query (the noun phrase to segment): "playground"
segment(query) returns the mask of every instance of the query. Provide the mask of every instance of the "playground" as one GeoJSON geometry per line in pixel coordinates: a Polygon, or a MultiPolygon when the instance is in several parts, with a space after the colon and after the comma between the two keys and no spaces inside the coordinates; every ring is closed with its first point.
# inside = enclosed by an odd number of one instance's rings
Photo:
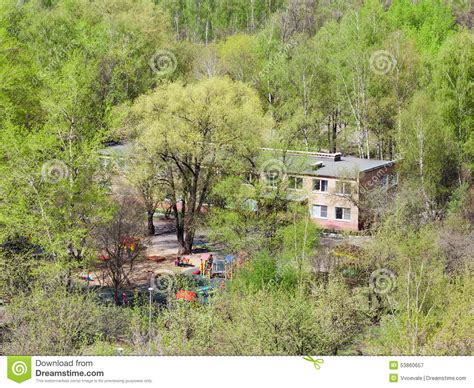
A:
{"type": "MultiPolygon", "coordinates": [[[[217,289],[224,289],[224,284],[232,278],[232,272],[237,260],[236,256],[223,252],[222,247],[209,245],[205,234],[197,234],[193,246],[192,254],[185,255],[179,255],[179,245],[176,238],[173,220],[161,218],[155,221],[156,234],[146,239],[144,254],[137,258],[130,273],[127,277],[127,284],[119,291],[125,300],[131,300],[134,292],[145,293],[150,287],[154,287],[156,292],[160,293],[159,287],[153,285],[162,277],[187,277],[193,280],[199,286],[194,290],[178,288],[176,295],[177,300],[201,300],[217,289]]],[[[104,299],[110,300],[113,296],[107,272],[104,267],[106,258],[102,258],[88,273],[84,272],[80,274],[83,284],[98,289],[104,295],[104,299]]],[[[243,255],[241,253],[238,261],[242,260],[243,255]]]]}

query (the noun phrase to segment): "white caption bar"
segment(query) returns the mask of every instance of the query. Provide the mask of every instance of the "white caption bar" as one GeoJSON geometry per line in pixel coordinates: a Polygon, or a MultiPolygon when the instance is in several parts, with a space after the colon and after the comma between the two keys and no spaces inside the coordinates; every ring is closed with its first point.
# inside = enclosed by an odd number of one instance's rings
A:
{"type": "Polygon", "coordinates": [[[313,356],[306,359],[302,357],[73,357],[36,357],[0,357],[0,387],[7,387],[49,387],[122,387],[129,384],[135,387],[191,387],[196,388],[222,385],[224,387],[234,386],[305,387],[361,386],[379,388],[385,386],[457,387],[474,386],[473,357],[339,357],[313,356]]]}

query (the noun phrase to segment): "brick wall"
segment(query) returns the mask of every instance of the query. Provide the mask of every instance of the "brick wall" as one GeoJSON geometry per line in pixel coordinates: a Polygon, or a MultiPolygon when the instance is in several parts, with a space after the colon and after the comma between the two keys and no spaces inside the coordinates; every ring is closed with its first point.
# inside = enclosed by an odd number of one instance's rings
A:
{"type": "MultiPolygon", "coordinates": [[[[391,175],[397,177],[396,167],[394,163],[392,163],[385,166],[369,171],[361,173],[359,177],[359,196],[362,202],[366,193],[384,182],[384,176],[391,175]]],[[[359,229],[362,229],[368,225],[363,225],[364,221],[370,223],[370,217],[367,217],[367,213],[364,212],[364,209],[361,209],[359,215],[359,229]]],[[[386,182],[388,190],[390,188],[390,182],[386,182]]]]}

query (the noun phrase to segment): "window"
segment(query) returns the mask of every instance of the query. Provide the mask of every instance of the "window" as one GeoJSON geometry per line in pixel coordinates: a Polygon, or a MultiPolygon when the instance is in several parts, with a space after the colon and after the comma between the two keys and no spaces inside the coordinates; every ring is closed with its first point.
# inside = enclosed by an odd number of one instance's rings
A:
{"type": "Polygon", "coordinates": [[[301,190],[303,187],[303,179],[302,177],[290,176],[288,178],[288,188],[290,189],[297,190],[301,190]]]}
{"type": "Polygon", "coordinates": [[[337,194],[350,195],[352,192],[352,187],[350,182],[346,182],[338,181],[336,183],[336,192],[337,194]]]}
{"type": "Polygon", "coordinates": [[[312,216],[315,218],[322,218],[326,219],[327,217],[327,206],[321,205],[313,205],[312,208],[312,216]]]}
{"type": "Polygon", "coordinates": [[[274,173],[269,173],[265,175],[266,181],[267,186],[272,187],[277,187],[278,178],[278,174],[274,173]]]}
{"type": "Polygon", "coordinates": [[[313,179],[313,191],[326,192],[328,191],[328,182],[327,180],[319,179],[313,179]]]}
{"type": "Polygon", "coordinates": [[[335,210],[335,218],[338,220],[351,220],[351,210],[350,208],[346,208],[336,207],[335,210]]]}

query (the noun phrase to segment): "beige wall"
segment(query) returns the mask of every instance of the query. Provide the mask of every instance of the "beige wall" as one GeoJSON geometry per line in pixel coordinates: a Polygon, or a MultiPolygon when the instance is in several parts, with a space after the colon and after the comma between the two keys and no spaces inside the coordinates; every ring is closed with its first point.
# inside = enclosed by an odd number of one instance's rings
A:
{"type": "MultiPolygon", "coordinates": [[[[359,209],[357,205],[364,194],[364,192],[370,190],[382,181],[384,175],[391,174],[396,176],[395,166],[394,163],[366,172],[360,174],[358,180],[339,179],[328,177],[317,177],[294,174],[287,175],[303,178],[303,189],[289,189],[295,198],[306,198],[308,209],[314,222],[325,229],[347,231],[360,231],[363,210],[359,209]],[[336,189],[336,182],[350,182],[352,189],[352,195],[345,195],[337,194],[336,189]],[[335,219],[335,207],[349,208],[351,213],[351,220],[346,220],[335,219]],[[328,180],[328,192],[319,192],[313,191],[313,179],[328,180]],[[327,206],[327,218],[323,219],[314,216],[312,211],[313,205],[318,205],[327,206]]],[[[265,179],[262,174],[262,179],[265,179]]]]}
{"type": "Polygon", "coordinates": [[[300,194],[308,198],[308,209],[314,222],[326,229],[337,230],[358,231],[358,225],[359,211],[354,201],[351,201],[350,197],[357,201],[358,193],[356,180],[349,181],[344,179],[343,181],[352,183],[352,196],[348,196],[336,194],[336,182],[340,180],[334,178],[314,177],[291,174],[291,176],[303,177],[303,190],[290,190],[296,194],[300,194]],[[351,220],[339,220],[335,218],[335,207],[351,208],[351,220]],[[313,186],[313,179],[323,179],[328,181],[328,192],[315,192],[312,190],[313,186]],[[320,205],[327,206],[327,219],[317,218],[312,215],[312,209],[313,205],[320,205]]]}
{"type": "Polygon", "coordinates": [[[369,171],[361,173],[358,180],[352,180],[331,178],[303,176],[294,174],[289,174],[292,176],[298,176],[303,178],[303,190],[291,190],[295,193],[308,198],[308,209],[314,222],[326,229],[337,230],[356,231],[360,230],[363,209],[359,210],[357,206],[359,202],[359,197],[363,196],[365,192],[370,190],[382,182],[383,176],[388,175],[397,176],[394,163],[369,171]],[[352,188],[352,195],[341,195],[336,193],[336,181],[351,182],[352,188]],[[335,218],[335,207],[351,208],[351,220],[340,220],[335,218]],[[328,192],[315,192],[312,190],[313,186],[313,179],[324,179],[328,181],[328,192]],[[312,213],[312,209],[313,205],[322,205],[328,207],[327,218],[325,219],[314,217],[312,213]]]}

